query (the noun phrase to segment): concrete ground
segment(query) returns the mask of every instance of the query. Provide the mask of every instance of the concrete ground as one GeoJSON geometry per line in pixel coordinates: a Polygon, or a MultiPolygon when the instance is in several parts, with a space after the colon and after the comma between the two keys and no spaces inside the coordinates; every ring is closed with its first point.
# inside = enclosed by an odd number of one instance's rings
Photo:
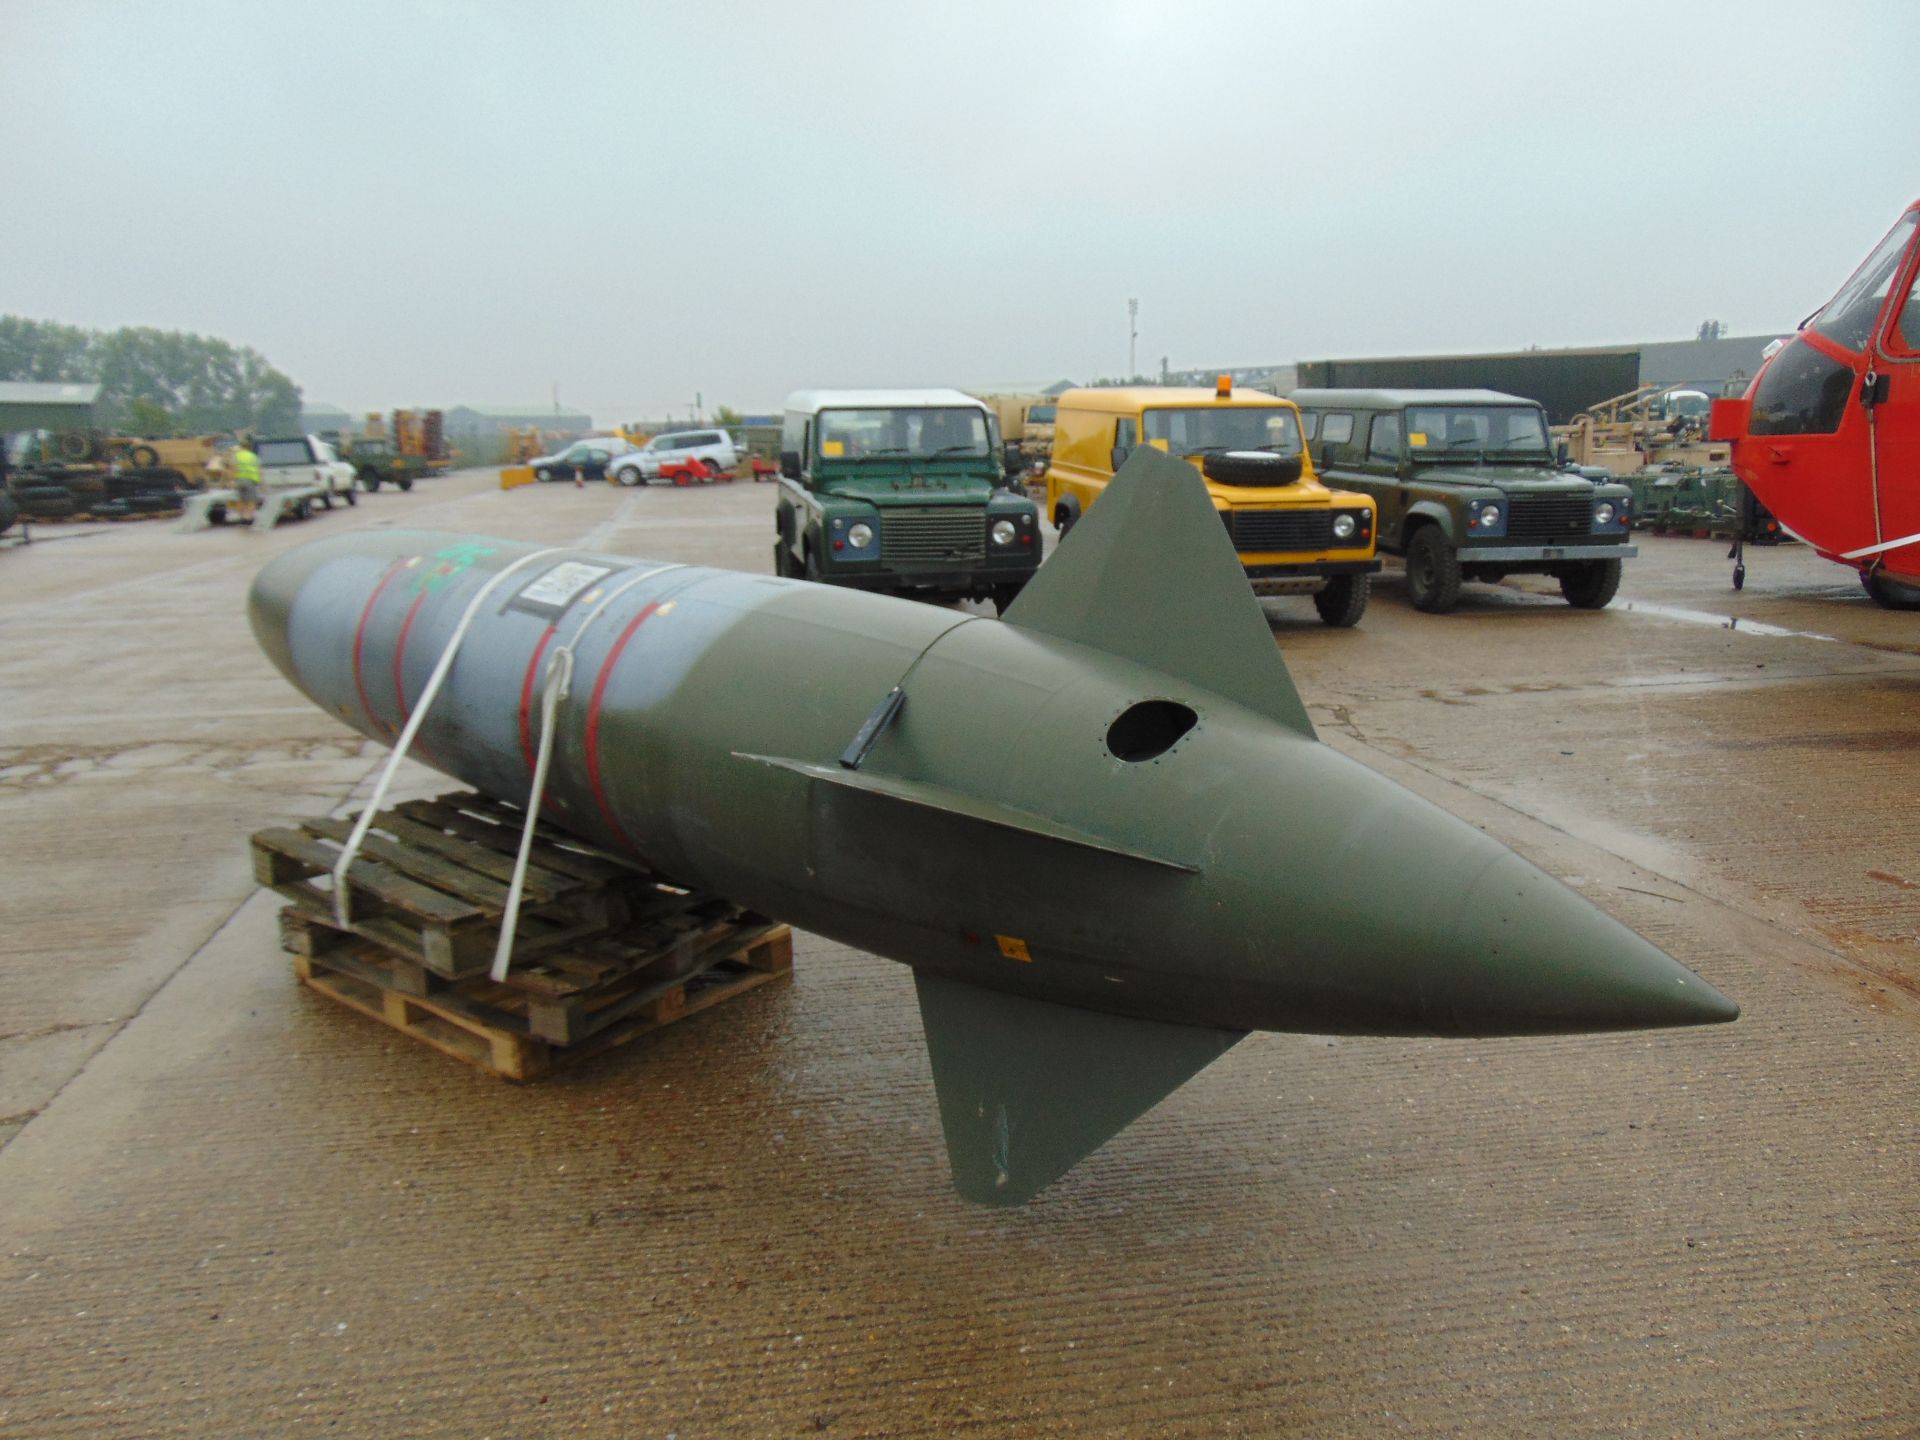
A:
{"type": "Polygon", "coordinates": [[[512,1088],[298,989],[246,857],[253,829],[354,807],[382,755],[293,693],[254,647],[243,592],[263,557],[345,528],[417,524],[765,570],[771,489],[498,488],[472,471],[263,535],[139,524],[51,529],[0,559],[0,1436],[1373,1436],[1912,1436],[1920,1432],[1920,806],[1920,616],[1877,611],[1844,573],[1797,548],[1755,552],[1742,594],[1714,543],[1647,537],[1611,610],[1573,612],[1541,581],[1474,587],[1451,617],[1417,615],[1390,573],[1358,631],[1325,631],[1302,599],[1268,603],[1275,633],[1325,740],[1484,827],[1655,940],[1746,1007],[1733,1027],[1592,1038],[1457,1043],[1254,1035],[1023,1211],[980,1211],[952,1196],[908,970],[802,935],[792,984],[766,987],[552,1081],[512,1088]]]}

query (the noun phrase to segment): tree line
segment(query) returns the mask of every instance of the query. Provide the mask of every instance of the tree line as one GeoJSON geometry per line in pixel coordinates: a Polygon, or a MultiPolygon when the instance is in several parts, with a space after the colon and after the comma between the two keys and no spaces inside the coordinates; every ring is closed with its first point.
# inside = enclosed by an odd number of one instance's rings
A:
{"type": "Polygon", "coordinates": [[[286,432],[299,429],[301,390],[257,351],[216,337],[139,326],[102,331],[9,315],[0,317],[0,380],[101,384],[94,420],[104,428],[161,436],[249,430],[286,432]]]}

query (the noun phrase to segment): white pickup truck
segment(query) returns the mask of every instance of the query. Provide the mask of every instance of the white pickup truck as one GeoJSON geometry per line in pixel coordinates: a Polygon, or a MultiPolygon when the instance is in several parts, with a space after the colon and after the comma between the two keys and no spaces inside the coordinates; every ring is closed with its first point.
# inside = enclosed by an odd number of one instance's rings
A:
{"type": "Polygon", "coordinates": [[[299,436],[263,438],[257,441],[256,448],[263,489],[275,487],[314,487],[322,504],[331,509],[335,495],[343,497],[350,506],[357,503],[354,466],[340,459],[331,446],[313,434],[299,436]]]}

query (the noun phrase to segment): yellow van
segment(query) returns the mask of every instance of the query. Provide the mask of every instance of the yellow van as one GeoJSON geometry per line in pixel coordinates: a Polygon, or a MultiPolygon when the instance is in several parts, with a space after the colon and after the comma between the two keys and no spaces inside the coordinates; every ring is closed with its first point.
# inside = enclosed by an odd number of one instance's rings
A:
{"type": "Polygon", "coordinates": [[[1195,465],[1226,527],[1257,595],[1311,593],[1320,618],[1331,627],[1356,625],[1367,605],[1371,575],[1381,567],[1375,553],[1376,507],[1370,496],[1325,488],[1316,477],[1303,440],[1299,412],[1292,402],[1263,392],[1235,389],[1224,375],[1215,389],[1144,386],[1069,390],[1058,398],[1052,452],[1046,474],[1048,514],[1064,539],[1135,447],[1150,444],[1195,465]]]}

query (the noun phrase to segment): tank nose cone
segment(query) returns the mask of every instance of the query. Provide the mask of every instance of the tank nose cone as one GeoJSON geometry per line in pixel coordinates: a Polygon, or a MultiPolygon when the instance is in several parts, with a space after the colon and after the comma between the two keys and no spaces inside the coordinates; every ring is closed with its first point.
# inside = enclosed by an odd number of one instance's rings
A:
{"type": "Polygon", "coordinates": [[[1463,1033],[1505,1034],[1649,1028],[1729,1022],[1741,1014],[1737,1005],[1661,950],[1521,858],[1509,853],[1498,858],[1479,875],[1463,898],[1452,947],[1459,968],[1428,997],[1448,1007],[1463,1033]]]}

